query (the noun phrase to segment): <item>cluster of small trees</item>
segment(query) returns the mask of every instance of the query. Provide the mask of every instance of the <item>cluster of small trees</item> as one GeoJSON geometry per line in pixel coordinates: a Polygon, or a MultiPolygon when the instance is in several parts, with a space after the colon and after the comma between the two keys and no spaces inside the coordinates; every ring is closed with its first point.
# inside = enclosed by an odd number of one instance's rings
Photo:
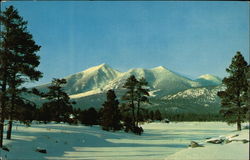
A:
{"type": "Polygon", "coordinates": [[[171,112],[173,113],[166,113],[165,112],[164,117],[167,117],[169,120],[174,121],[181,121],[179,122],[184,121],[224,121],[224,119],[222,115],[218,113],[217,114],[213,113],[215,114],[205,113],[175,113],[171,112]]]}
{"type": "Polygon", "coordinates": [[[126,89],[126,93],[122,98],[125,102],[120,105],[114,90],[108,90],[107,95],[106,101],[103,103],[103,107],[98,112],[93,108],[86,110],[82,111],[78,109],[79,114],[84,116],[79,116],[78,120],[82,123],[87,125],[98,124],[102,126],[102,129],[109,131],[114,131],[123,129],[127,132],[131,131],[132,132],[140,135],[144,131],[139,125],[139,121],[144,121],[150,119],[155,120],[153,119],[162,120],[159,110],[155,112],[146,110],[141,107],[141,103],[149,102],[148,98],[149,94],[146,80],[143,78],[137,80],[134,75],[131,75],[126,81],[123,87],[126,89]],[[87,116],[90,115],[90,111],[92,116],[87,116]]]}
{"type": "Polygon", "coordinates": [[[142,128],[138,126],[139,121],[140,113],[142,109],[141,107],[141,103],[149,103],[149,98],[148,100],[149,93],[149,89],[147,86],[148,84],[144,77],[139,80],[138,81],[134,75],[131,75],[126,81],[123,87],[127,90],[125,94],[122,98],[124,100],[128,102],[124,105],[123,111],[127,111],[127,114],[125,120],[124,118],[125,127],[125,131],[131,131],[137,134],[141,134],[143,131],[143,129],[142,128]]]}
{"type": "Polygon", "coordinates": [[[33,89],[33,93],[35,93],[40,96],[49,100],[48,102],[43,103],[42,107],[38,110],[36,119],[40,121],[44,121],[44,122],[48,121],[63,122],[70,122],[70,115],[73,114],[73,106],[71,105],[75,104],[75,101],[71,102],[69,97],[67,93],[63,91],[63,85],[67,83],[68,82],[64,79],[53,79],[53,80],[50,86],[48,86],[49,91],[46,93],[42,93],[35,89],[33,89]]]}

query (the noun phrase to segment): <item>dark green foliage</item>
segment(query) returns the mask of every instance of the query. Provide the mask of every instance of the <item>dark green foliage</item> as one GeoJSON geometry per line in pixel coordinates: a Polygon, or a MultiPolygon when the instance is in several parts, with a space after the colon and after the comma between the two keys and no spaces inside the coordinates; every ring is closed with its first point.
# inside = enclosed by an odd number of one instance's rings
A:
{"type": "Polygon", "coordinates": [[[229,76],[224,78],[222,82],[226,86],[226,90],[218,92],[218,95],[221,99],[221,108],[220,112],[228,123],[237,123],[237,129],[241,131],[241,123],[245,121],[246,119],[246,115],[248,111],[247,102],[247,96],[248,86],[246,74],[247,72],[247,63],[244,59],[240,52],[237,52],[235,56],[234,56],[230,65],[226,70],[229,74],[229,76]]]}
{"type": "Polygon", "coordinates": [[[131,115],[127,114],[125,114],[124,116],[123,114],[123,119],[124,131],[127,132],[132,132],[138,135],[141,135],[143,132],[143,128],[138,126],[135,126],[133,123],[132,118],[131,120],[131,115]]]}
{"type": "Polygon", "coordinates": [[[249,99],[250,95],[250,65],[248,65],[247,69],[248,67],[246,75],[248,82],[248,94],[247,98],[248,96],[246,104],[248,108],[247,110],[248,110],[246,115],[246,119],[249,123],[250,121],[250,97],[249,99]]]}
{"type": "Polygon", "coordinates": [[[49,89],[48,93],[42,95],[45,97],[50,101],[45,103],[44,103],[41,109],[41,117],[45,118],[45,121],[49,121],[64,122],[70,122],[70,116],[73,112],[73,109],[72,104],[74,104],[74,102],[70,102],[70,99],[66,92],[64,92],[62,86],[67,83],[65,79],[53,79],[52,84],[47,88],[49,89]],[[47,117],[46,115],[47,113],[47,117]]]}
{"type": "Polygon", "coordinates": [[[18,101],[17,104],[16,111],[13,116],[13,120],[14,119],[18,120],[29,126],[30,125],[32,121],[36,119],[36,106],[35,104],[31,102],[27,102],[23,101],[20,99],[19,103],[18,101]]]}
{"type": "Polygon", "coordinates": [[[187,113],[167,113],[163,115],[162,114],[163,119],[165,118],[171,121],[222,121],[225,119],[221,116],[223,115],[217,114],[203,114],[187,113]]]}
{"type": "Polygon", "coordinates": [[[155,120],[155,114],[153,110],[152,109],[149,113],[149,117],[151,120],[155,120]]]}
{"type": "Polygon", "coordinates": [[[130,115],[123,115],[123,124],[125,128],[125,130],[124,128],[125,132],[127,132],[132,131],[134,126],[133,123],[133,122],[130,115]]]}
{"type": "MultiPolygon", "coordinates": [[[[148,84],[144,77],[139,80],[138,81],[134,75],[131,75],[126,81],[123,87],[127,90],[125,94],[122,98],[123,100],[128,101],[127,105],[128,112],[130,112],[127,116],[131,116],[131,122],[130,120],[125,122],[126,131],[130,130],[135,133],[140,135],[143,131],[144,130],[140,128],[142,127],[138,127],[139,121],[144,120],[141,106],[142,103],[149,102],[148,95],[149,97],[149,90],[147,86],[148,84]]],[[[128,119],[127,117],[125,118],[128,119]]]]}
{"type": "Polygon", "coordinates": [[[67,123],[72,124],[78,124],[80,118],[81,110],[80,108],[75,109],[77,108],[73,108],[73,112],[70,116],[69,122],[67,123]]]}
{"type": "Polygon", "coordinates": [[[120,111],[118,107],[119,103],[116,97],[114,90],[109,90],[107,93],[107,100],[104,102],[102,112],[101,121],[101,125],[104,130],[112,130],[114,131],[119,130],[123,127],[122,126],[120,122],[121,118],[120,111]]]}
{"type": "Polygon", "coordinates": [[[42,122],[47,123],[53,120],[53,113],[54,115],[53,111],[47,103],[46,104],[42,104],[44,105],[39,109],[38,108],[37,119],[39,121],[44,121],[42,122]]]}
{"type": "Polygon", "coordinates": [[[137,109],[136,122],[136,126],[138,126],[139,121],[140,111],[142,110],[141,107],[141,103],[149,102],[148,95],[149,97],[149,91],[148,86],[147,88],[148,83],[145,78],[141,78],[136,85],[135,96],[137,104],[137,109]]]}
{"type": "Polygon", "coordinates": [[[126,81],[123,87],[126,89],[127,89],[127,91],[123,97],[121,98],[124,100],[128,101],[128,105],[132,112],[132,122],[135,126],[136,119],[135,110],[135,103],[134,103],[136,99],[136,94],[135,96],[136,88],[137,83],[138,85],[138,80],[136,79],[134,75],[131,75],[126,81]]]}
{"type": "Polygon", "coordinates": [[[162,120],[162,116],[160,111],[157,109],[155,112],[154,116],[155,120],[157,120],[161,121],[162,120]]]}
{"type": "Polygon", "coordinates": [[[98,123],[98,112],[92,107],[86,110],[81,111],[79,115],[79,121],[83,124],[88,126],[97,125],[98,123]]]}
{"type": "MultiPolygon", "coordinates": [[[[9,125],[7,135],[7,139],[11,139],[11,130],[13,115],[16,110],[17,105],[16,103],[18,98],[22,91],[19,86],[28,81],[38,80],[43,74],[35,68],[40,64],[39,60],[39,56],[36,55],[36,52],[40,50],[40,46],[36,44],[31,35],[27,30],[27,22],[23,20],[23,18],[19,16],[18,11],[13,8],[15,7],[11,6],[1,13],[0,19],[1,23],[1,38],[0,70],[1,97],[1,101],[0,105],[1,113],[5,112],[6,102],[6,96],[9,96],[8,114],[9,121],[9,125]]],[[[0,126],[0,137],[2,137],[2,126],[0,126]]],[[[2,123],[5,117],[2,113],[1,118],[2,123]]],[[[0,138],[0,148],[2,144],[2,138],[0,138]]]]}

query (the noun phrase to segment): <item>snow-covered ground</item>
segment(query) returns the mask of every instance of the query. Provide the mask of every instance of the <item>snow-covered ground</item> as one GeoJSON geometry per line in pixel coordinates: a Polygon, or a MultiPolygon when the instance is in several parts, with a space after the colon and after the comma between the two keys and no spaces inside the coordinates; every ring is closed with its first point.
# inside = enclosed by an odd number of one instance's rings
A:
{"type": "MultiPolygon", "coordinates": [[[[215,144],[207,143],[204,141],[203,145],[205,146],[203,147],[191,148],[191,147],[180,151],[172,155],[168,156],[165,160],[178,160],[182,159],[189,160],[200,160],[202,157],[202,160],[249,160],[249,142],[245,143],[242,142],[243,138],[249,141],[249,130],[245,130],[238,132],[234,132],[234,136],[235,134],[240,135],[232,139],[236,140],[229,143],[215,144]]],[[[227,135],[231,137],[232,134],[227,135]]]]}
{"type": "Polygon", "coordinates": [[[180,123],[172,123],[168,124],[164,123],[153,123],[141,125],[145,131],[142,136],[135,135],[121,131],[117,132],[108,132],[101,130],[99,126],[88,127],[86,126],[72,126],[65,124],[33,124],[30,128],[15,122],[13,129],[13,140],[4,140],[4,145],[10,149],[9,153],[5,151],[0,151],[0,156],[9,160],[14,159],[50,159],[54,160],[59,159],[120,159],[143,159],[162,160],[168,157],[167,159],[186,159],[192,157],[196,159],[204,158],[202,159],[216,159],[217,155],[227,155],[225,159],[232,156],[230,155],[241,155],[236,158],[246,159],[248,156],[249,143],[244,144],[240,142],[233,142],[224,145],[218,144],[205,144],[205,147],[186,149],[191,140],[200,142],[209,137],[217,137],[221,135],[227,135],[239,133],[241,138],[249,134],[249,130],[244,130],[241,132],[235,132],[236,126],[229,126],[225,123],[219,122],[182,122],[180,123]],[[47,154],[41,153],[35,151],[37,147],[47,149],[47,154]]]}

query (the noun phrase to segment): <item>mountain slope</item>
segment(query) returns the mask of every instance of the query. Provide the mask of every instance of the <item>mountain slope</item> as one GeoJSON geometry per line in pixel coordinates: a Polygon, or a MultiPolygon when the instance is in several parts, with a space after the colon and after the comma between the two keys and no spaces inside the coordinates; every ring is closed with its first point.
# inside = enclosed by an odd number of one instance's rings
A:
{"type": "Polygon", "coordinates": [[[218,113],[218,112],[220,108],[220,100],[218,96],[217,97],[217,92],[225,89],[224,85],[206,87],[203,87],[187,89],[187,90],[176,93],[177,94],[168,95],[162,98],[163,102],[164,101],[166,106],[168,107],[168,111],[178,112],[182,112],[203,113],[218,113]]]}
{"type": "MultiPolygon", "coordinates": [[[[77,104],[73,106],[81,108],[87,108],[91,107],[100,108],[105,100],[106,98],[106,92],[110,89],[114,89],[116,93],[118,100],[122,102],[121,98],[126,90],[122,87],[129,76],[135,75],[137,79],[144,77],[148,81],[150,89],[151,100],[152,104],[146,105],[143,107],[158,109],[167,111],[171,110],[183,112],[190,111],[197,112],[201,107],[205,108],[204,111],[209,111],[209,107],[205,106],[219,106],[219,100],[216,95],[220,87],[216,89],[214,85],[219,83],[220,81],[217,77],[210,75],[206,75],[200,76],[200,80],[206,80],[206,84],[198,80],[192,80],[169,70],[161,66],[150,69],[137,68],[131,69],[126,72],[120,72],[110,67],[106,64],[102,64],[64,78],[68,81],[64,88],[64,89],[77,104]]],[[[30,96],[30,99],[36,100],[39,105],[43,100],[38,97],[30,96]]],[[[44,92],[49,84],[36,87],[44,92]]]]}
{"type": "Polygon", "coordinates": [[[135,75],[137,79],[144,77],[148,82],[150,89],[156,92],[157,96],[161,96],[172,93],[175,93],[179,91],[187,89],[187,88],[196,87],[200,86],[200,83],[191,80],[183,76],[177,74],[165,68],[165,67],[160,66],[152,69],[147,69],[139,68],[131,69],[128,71],[123,73],[115,79],[109,83],[106,87],[104,87],[105,90],[112,89],[122,89],[122,87],[128,77],[132,75],[135,75]]]}
{"type": "Polygon", "coordinates": [[[195,81],[200,83],[202,87],[203,86],[214,86],[218,85],[222,83],[222,81],[219,77],[209,74],[204,74],[206,75],[202,75],[198,77],[195,81]]]}
{"type": "MultiPolygon", "coordinates": [[[[118,71],[111,68],[106,64],[100,64],[102,65],[95,66],[81,72],[65,77],[66,81],[67,79],[67,84],[64,85],[64,89],[69,95],[78,94],[86,92],[91,92],[92,90],[92,94],[101,92],[103,87],[112,80],[118,77],[121,73],[118,71]]],[[[36,87],[40,90],[46,90],[45,88],[50,84],[45,84],[47,85],[43,85],[36,87]]]]}

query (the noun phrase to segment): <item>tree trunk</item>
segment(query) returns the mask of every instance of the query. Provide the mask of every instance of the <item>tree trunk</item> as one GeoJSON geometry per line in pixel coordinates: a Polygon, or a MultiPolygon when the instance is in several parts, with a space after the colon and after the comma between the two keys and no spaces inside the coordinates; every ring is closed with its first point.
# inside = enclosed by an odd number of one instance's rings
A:
{"type": "Polygon", "coordinates": [[[7,134],[6,138],[10,140],[11,138],[12,129],[13,119],[13,115],[14,103],[12,102],[10,110],[10,111],[9,115],[10,113],[9,118],[8,127],[7,134]]]}
{"type": "Polygon", "coordinates": [[[11,139],[12,128],[13,120],[13,116],[15,104],[16,92],[16,87],[15,83],[16,77],[14,73],[13,80],[11,86],[12,93],[11,98],[11,104],[9,116],[9,120],[7,134],[6,138],[9,139],[11,139]]]}
{"type": "Polygon", "coordinates": [[[131,97],[131,101],[132,109],[133,123],[134,127],[136,125],[135,122],[135,112],[134,99],[134,93],[132,90],[131,97]]]}
{"type": "Polygon", "coordinates": [[[6,138],[9,139],[11,139],[12,127],[12,122],[13,124],[12,120],[13,119],[9,120],[8,127],[7,134],[6,138]]]}
{"type": "Polygon", "coordinates": [[[139,118],[139,113],[140,105],[140,101],[138,100],[137,110],[137,114],[136,125],[138,128],[139,118]]]}
{"type": "MultiPolygon", "coordinates": [[[[4,123],[4,118],[1,116],[3,116],[1,113],[0,127],[0,148],[4,147],[3,146],[3,137],[4,123]]],[[[2,109],[1,112],[3,111],[2,109]]]]}
{"type": "Polygon", "coordinates": [[[0,148],[4,147],[3,146],[3,139],[4,127],[4,123],[5,117],[4,116],[5,112],[4,114],[5,110],[6,92],[6,72],[3,76],[2,90],[2,92],[0,96],[1,101],[0,102],[0,148]]]}
{"type": "Polygon", "coordinates": [[[237,130],[240,131],[241,129],[241,122],[237,122],[237,130]]]}
{"type": "Polygon", "coordinates": [[[134,127],[135,125],[135,107],[133,102],[132,105],[132,110],[133,122],[134,127]]]}
{"type": "Polygon", "coordinates": [[[237,104],[239,109],[238,110],[237,124],[237,130],[240,131],[241,129],[241,115],[242,117],[241,111],[241,107],[240,94],[239,89],[237,95],[238,93],[238,104],[237,104]]]}

